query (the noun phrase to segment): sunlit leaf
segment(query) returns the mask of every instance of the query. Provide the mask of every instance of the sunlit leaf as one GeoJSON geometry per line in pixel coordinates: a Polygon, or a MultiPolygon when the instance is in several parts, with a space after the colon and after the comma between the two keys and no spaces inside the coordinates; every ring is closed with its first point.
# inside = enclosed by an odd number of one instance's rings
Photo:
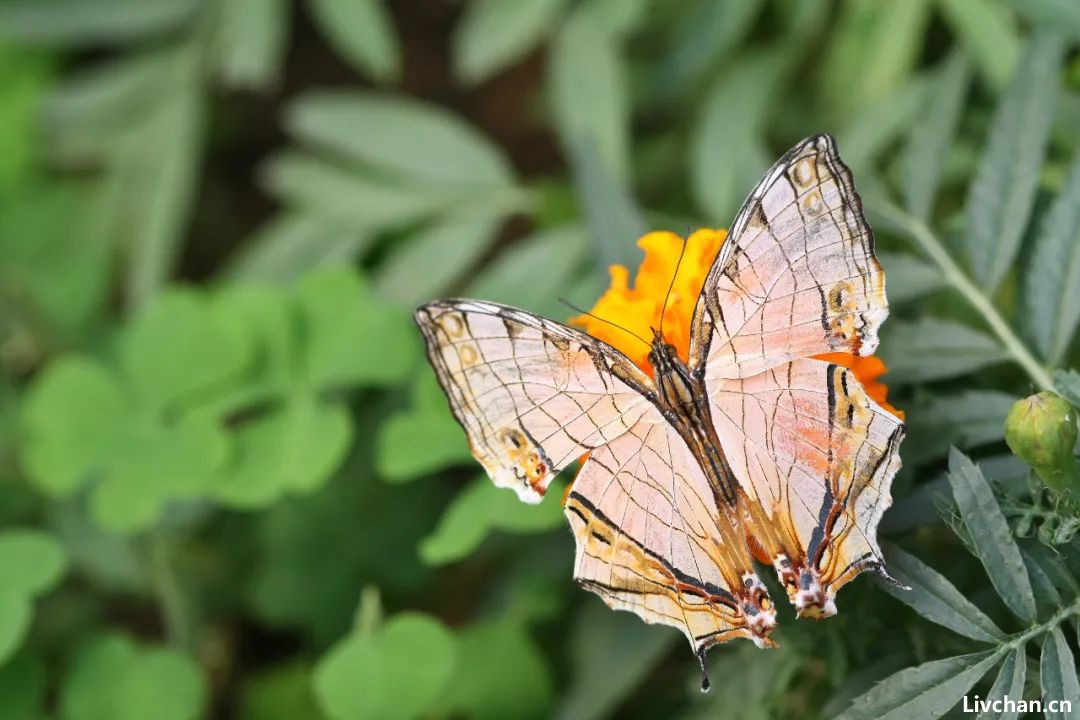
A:
{"type": "Polygon", "coordinates": [[[397,80],[401,71],[401,48],[389,14],[381,0],[309,0],[313,17],[334,49],[360,72],[380,81],[387,82],[397,80]]]}
{"type": "Polygon", "coordinates": [[[505,2],[501,0],[474,0],[467,5],[463,16],[456,25],[453,37],[453,55],[456,74],[463,81],[470,84],[480,82],[529,53],[551,28],[565,4],[565,0],[521,0],[517,2],[505,2]]]}
{"type": "Polygon", "coordinates": [[[958,703],[965,694],[1001,657],[995,652],[988,651],[933,661],[903,670],[881,681],[867,693],[854,700],[850,707],[838,716],[837,720],[905,720],[909,718],[924,718],[931,720],[941,716],[958,703]]]}
{"type": "Polygon", "coordinates": [[[886,553],[888,571],[898,581],[911,589],[906,590],[886,582],[881,583],[881,587],[894,597],[915,609],[922,616],[953,631],[978,641],[994,643],[1005,639],[1005,634],[987,616],[943,576],[917,558],[894,546],[888,546],[886,553]]]}
{"type": "Polygon", "coordinates": [[[335,645],[319,662],[314,672],[314,686],[319,705],[332,720],[349,720],[366,717],[393,719],[418,717],[433,705],[450,680],[458,653],[455,638],[438,620],[419,613],[400,613],[376,628],[358,628],[335,645]]]}
{"type": "Polygon", "coordinates": [[[989,486],[978,467],[960,451],[953,449],[949,457],[949,478],[961,517],[994,587],[1010,610],[1024,622],[1033,623],[1036,619],[1035,601],[1025,565],[1010,528],[989,486]]]}
{"type": "Polygon", "coordinates": [[[1043,357],[1052,365],[1057,365],[1065,355],[1080,319],[1080,151],[1075,156],[1066,185],[1047,213],[1033,248],[1025,279],[1024,293],[1027,309],[1025,325],[1043,357]]]}
{"type": "Polygon", "coordinates": [[[1032,41],[1009,89],[998,107],[988,141],[969,191],[966,210],[967,222],[964,240],[970,266],[976,280],[990,290],[996,288],[1013,263],[1030,215],[1059,88],[1063,43],[1057,36],[1039,35],[1032,41]]]}

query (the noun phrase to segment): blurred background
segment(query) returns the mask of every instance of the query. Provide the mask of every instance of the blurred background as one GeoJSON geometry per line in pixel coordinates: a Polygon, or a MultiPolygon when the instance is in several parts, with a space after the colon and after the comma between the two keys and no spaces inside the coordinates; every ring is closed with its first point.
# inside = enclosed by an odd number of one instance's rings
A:
{"type": "Polygon", "coordinates": [[[994,647],[1006,691],[1073,693],[1080,568],[1075,509],[1007,449],[1003,423],[1013,401],[1043,388],[1080,399],[1073,332],[1080,313],[1080,5],[1063,0],[99,0],[0,0],[0,717],[65,719],[639,717],[876,717],[938,717],[969,687],[986,696],[995,680],[982,655],[948,667],[965,678],[946,699],[903,669],[994,647]],[[558,297],[589,308],[608,283],[608,264],[638,265],[644,230],[726,227],[761,174],[786,148],[815,131],[835,134],[875,229],[893,308],[881,345],[892,403],[907,412],[910,431],[882,532],[915,594],[900,599],[867,576],[843,589],[837,618],[809,624],[781,607],[778,652],[736,642],[711,651],[712,693],[700,695],[698,666],[680,633],[613,611],[571,582],[573,547],[555,488],[541,506],[525,506],[484,479],[427,366],[409,311],[429,299],[457,294],[511,303],[559,320],[570,314],[558,297]],[[998,577],[985,538],[1004,544],[1011,569],[998,577]],[[1036,622],[1045,634],[1008,646],[991,644],[1036,622]],[[953,444],[979,460],[980,472],[947,454],[953,444]],[[990,503],[967,504],[958,476],[990,503]]]}

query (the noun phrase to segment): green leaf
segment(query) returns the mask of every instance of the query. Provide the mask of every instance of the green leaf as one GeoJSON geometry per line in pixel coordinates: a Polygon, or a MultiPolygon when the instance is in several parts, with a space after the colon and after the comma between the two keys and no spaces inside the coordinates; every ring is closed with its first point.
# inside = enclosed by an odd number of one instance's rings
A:
{"type": "Polygon", "coordinates": [[[475,265],[490,246],[492,238],[502,224],[502,213],[482,208],[476,209],[467,208],[442,216],[430,225],[406,239],[401,240],[403,247],[396,248],[377,271],[376,293],[410,309],[443,295],[475,265]]]}
{"type": "Polygon", "coordinates": [[[552,27],[565,4],[565,0],[520,0],[516,2],[505,2],[501,0],[472,0],[466,7],[464,14],[455,27],[452,39],[452,51],[456,77],[468,84],[479,83],[527,55],[544,37],[552,27]]]}
{"type": "Polygon", "coordinates": [[[137,403],[153,411],[171,410],[218,388],[239,376],[251,360],[251,348],[237,317],[220,311],[202,294],[194,290],[174,289],[161,295],[124,329],[120,342],[120,360],[126,383],[135,394],[137,403]]]}
{"type": "Polygon", "coordinates": [[[60,715],[63,720],[141,720],[152,717],[158,720],[194,720],[202,715],[207,693],[205,683],[196,664],[186,656],[165,648],[139,646],[127,636],[112,634],[93,640],[77,655],[73,666],[63,683],[60,700],[60,715]]]}
{"type": "Polygon", "coordinates": [[[928,0],[916,0],[912,2],[893,3],[883,6],[861,2],[846,2],[836,25],[828,53],[822,61],[823,95],[825,106],[841,119],[855,117],[858,113],[879,103],[903,84],[921,51],[925,26],[928,19],[930,6],[928,0]]]}
{"type": "Polygon", "coordinates": [[[330,44],[345,61],[349,63],[359,72],[381,82],[392,82],[397,80],[401,73],[401,48],[390,16],[381,0],[309,0],[313,17],[330,44]]]}
{"type": "Polygon", "coordinates": [[[492,142],[456,116],[439,107],[404,98],[368,93],[319,91],[308,93],[290,105],[286,119],[290,132],[306,142],[329,153],[345,157],[373,167],[395,178],[414,184],[454,186],[461,195],[460,187],[486,189],[506,187],[513,183],[514,175],[507,161],[492,142]]]}
{"type": "Polygon", "coordinates": [[[601,265],[621,264],[628,267],[635,267],[640,259],[640,253],[633,241],[643,235],[646,229],[643,219],[628,188],[616,182],[601,160],[596,145],[585,135],[571,143],[570,152],[575,188],[585,213],[588,230],[601,265]]]}
{"type": "Polygon", "coordinates": [[[1005,634],[986,615],[943,576],[917,558],[894,546],[889,546],[886,551],[887,566],[891,575],[910,590],[902,589],[883,581],[880,586],[892,596],[916,610],[922,616],[936,623],[977,641],[995,643],[1004,640],[1005,634]]]}
{"type": "Polygon", "coordinates": [[[194,19],[200,5],[199,0],[156,0],[152,3],[141,0],[97,0],[91,3],[80,0],[10,0],[0,4],[0,36],[20,42],[60,47],[78,47],[131,42],[177,30],[194,19]]]}
{"type": "Polygon", "coordinates": [[[333,267],[311,273],[301,281],[296,290],[295,301],[299,312],[304,340],[303,349],[306,384],[314,388],[356,384],[371,385],[388,385],[403,380],[411,370],[417,347],[416,333],[405,313],[373,297],[359,275],[348,267],[333,267]]]}
{"type": "Polygon", "coordinates": [[[877,256],[886,272],[887,280],[887,295],[890,303],[898,303],[916,299],[946,286],[945,278],[937,267],[910,253],[878,251],[877,256]]]}
{"type": "Polygon", "coordinates": [[[1017,397],[995,391],[970,390],[959,394],[932,397],[926,405],[912,409],[909,427],[909,441],[905,447],[904,461],[908,463],[919,464],[945,456],[951,444],[963,450],[1004,440],[1004,420],[1017,397]]]}
{"type": "Polygon", "coordinates": [[[557,717],[585,720],[612,716],[623,700],[637,689],[677,642],[677,635],[662,627],[648,625],[625,613],[616,613],[600,603],[591,602],[583,606],[568,638],[572,664],[570,685],[560,700],[557,717]]]}
{"type": "Polygon", "coordinates": [[[990,292],[997,287],[1014,262],[1030,215],[1059,90],[1063,45],[1059,37],[1040,35],[1032,41],[1009,89],[997,109],[988,141],[969,191],[966,210],[967,220],[964,241],[974,279],[990,292]]]}
{"type": "Polygon", "coordinates": [[[47,687],[45,664],[40,658],[26,654],[22,654],[0,665],[0,716],[8,720],[42,720],[46,717],[45,706],[47,687]]]}
{"type": "Polygon", "coordinates": [[[621,185],[627,181],[629,174],[629,143],[627,78],[617,37],[583,7],[576,11],[557,33],[549,53],[548,90],[556,127],[564,148],[571,153],[580,153],[583,147],[594,151],[605,174],[621,185]]]}
{"type": "Polygon", "coordinates": [[[473,460],[464,431],[446,407],[433,411],[424,411],[396,414],[384,422],[377,435],[376,471],[381,478],[389,482],[400,483],[414,480],[446,467],[465,464],[473,460]]]}
{"type": "Polygon", "coordinates": [[[286,401],[284,407],[245,424],[235,433],[235,449],[230,465],[223,472],[224,478],[215,490],[215,496],[222,502],[233,507],[252,508],[264,507],[276,501],[287,492],[308,493],[320,487],[342,466],[353,439],[352,419],[345,407],[321,402],[308,395],[298,395],[286,401]]]}
{"type": "Polygon", "coordinates": [[[219,70],[223,80],[229,87],[262,90],[271,87],[278,82],[287,38],[290,5],[284,0],[223,0],[218,25],[217,47],[219,70]]]}
{"type": "Polygon", "coordinates": [[[908,210],[919,219],[925,221],[929,219],[937,193],[941,175],[956,133],[968,87],[969,63],[964,53],[955,52],[941,67],[931,89],[926,111],[912,127],[902,160],[903,188],[908,210]]]}
{"type": "Polygon", "coordinates": [[[1068,0],[1009,0],[1017,11],[1035,25],[1045,29],[1067,34],[1071,38],[1075,39],[1080,38],[1080,7],[1068,0]]]}
{"type": "Polygon", "coordinates": [[[67,570],[67,559],[59,542],[50,535],[35,530],[9,529],[0,532],[0,577],[3,581],[0,591],[0,666],[14,654],[29,629],[33,611],[33,600],[56,585],[67,570]]]}
{"type": "Polygon", "coordinates": [[[948,476],[960,514],[993,585],[1009,609],[1025,623],[1033,623],[1036,619],[1035,601],[1026,567],[1009,526],[989,486],[978,467],[960,451],[954,449],[950,451],[948,476]]]}
{"type": "Polygon", "coordinates": [[[1070,369],[1068,370],[1057,370],[1054,375],[1055,384],[1058,390],[1076,407],[1080,407],[1080,374],[1075,370],[1070,369]]]}
{"type": "Polygon", "coordinates": [[[358,628],[335,645],[318,663],[314,676],[316,697],[323,711],[333,720],[352,720],[356,718],[413,718],[432,708],[450,680],[458,653],[454,637],[439,621],[420,613],[399,613],[380,627],[369,630],[358,628]]]}
{"type": "Polygon", "coordinates": [[[1003,701],[1006,696],[1016,701],[1023,697],[1025,676],[1026,676],[1027,662],[1024,646],[1022,644],[1006,656],[993,685],[983,701],[990,703],[991,710],[982,713],[978,716],[978,720],[1014,720],[1020,714],[1016,711],[1008,712],[1002,704],[1002,710],[999,714],[993,711],[993,703],[999,700],[1003,701]]]}
{"type": "Polygon", "coordinates": [[[239,720],[295,720],[299,718],[321,720],[325,717],[318,708],[312,685],[312,669],[303,661],[280,666],[247,678],[241,691],[238,716],[239,720]]]}
{"type": "Polygon", "coordinates": [[[882,354],[889,371],[889,383],[902,383],[943,379],[965,374],[986,366],[1004,361],[1007,355],[993,338],[969,327],[955,322],[926,317],[915,322],[890,322],[882,344],[882,354]]]}
{"type": "Polygon", "coordinates": [[[301,152],[289,151],[275,156],[261,168],[261,184],[270,192],[305,214],[318,216],[332,222],[355,228],[360,231],[379,230],[401,226],[427,217],[439,210],[468,199],[460,191],[416,184],[409,186],[373,180],[337,163],[321,160],[301,152]]]}
{"type": "Polygon", "coordinates": [[[318,267],[354,262],[369,246],[374,234],[352,223],[343,222],[314,213],[292,212],[277,216],[259,230],[248,240],[224,272],[229,279],[245,281],[292,282],[318,267]]]}
{"type": "Polygon", "coordinates": [[[1021,34],[1016,21],[1011,12],[996,0],[938,0],[944,20],[952,30],[958,41],[975,60],[979,70],[992,88],[999,90],[1005,88],[1015,69],[1021,54],[1021,34]]]}
{"type": "Polygon", "coordinates": [[[489,534],[496,530],[518,533],[546,532],[565,525],[561,503],[562,483],[555,483],[548,489],[547,498],[537,506],[521,502],[515,493],[497,487],[485,476],[478,479],[456,496],[444,513],[434,531],[420,542],[419,555],[428,565],[441,565],[457,561],[472,553],[489,534]]]}
{"type": "Polygon", "coordinates": [[[854,700],[850,707],[838,716],[836,720],[905,720],[909,718],[924,718],[931,720],[941,716],[958,703],[967,692],[1001,657],[997,652],[987,651],[933,661],[900,671],[879,682],[874,688],[854,700]]]}
{"type": "Polygon", "coordinates": [[[927,79],[922,76],[916,76],[898,87],[887,96],[854,116],[838,133],[838,145],[847,164],[860,179],[872,171],[876,159],[889,148],[896,139],[902,137],[916,119],[923,115],[930,87],[927,79]]]}
{"type": "Polygon", "coordinates": [[[1073,714],[1064,710],[1050,711],[1049,701],[1068,702],[1073,710],[1080,706],[1080,678],[1074,656],[1060,626],[1056,626],[1044,637],[1040,662],[1040,679],[1042,690],[1041,698],[1047,720],[1068,720],[1073,714]]]}
{"type": "Polygon", "coordinates": [[[549,317],[557,317],[569,311],[557,299],[573,291],[579,284],[575,275],[585,264],[590,254],[586,234],[579,225],[565,225],[534,232],[498,255],[468,286],[468,296],[525,308],[549,317]],[[543,274],[536,271],[537,267],[544,267],[543,274]]]}
{"type": "Polygon", "coordinates": [[[691,142],[691,187],[698,203],[712,219],[725,224],[730,223],[749,191],[770,165],[770,154],[765,145],[762,129],[771,110],[785,70],[784,56],[776,52],[754,54],[737,63],[712,87],[706,99],[691,142]]]}
{"type": "Polygon", "coordinates": [[[1023,296],[1026,302],[1026,324],[1038,350],[1051,366],[1059,364],[1066,354],[1080,318],[1080,152],[1076,152],[1066,185],[1049,210],[1033,248],[1025,279],[1023,296]]]}
{"type": "Polygon", "coordinates": [[[507,618],[470,626],[459,635],[459,662],[446,692],[439,702],[440,710],[452,715],[485,720],[509,717],[524,718],[548,718],[554,694],[554,681],[546,660],[523,625],[507,618]]]}
{"type": "Polygon", "coordinates": [[[31,479],[39,489],[53,496],[65,496],[79,488],[92,472],[101,469],[122,433],[129,411],[118,382],[106,368],[95,362],[79,358],[64,358],[52,364],[33,381],[24,402],[22,416],[26,438],[22,448],[23,462],[31,479]]]}

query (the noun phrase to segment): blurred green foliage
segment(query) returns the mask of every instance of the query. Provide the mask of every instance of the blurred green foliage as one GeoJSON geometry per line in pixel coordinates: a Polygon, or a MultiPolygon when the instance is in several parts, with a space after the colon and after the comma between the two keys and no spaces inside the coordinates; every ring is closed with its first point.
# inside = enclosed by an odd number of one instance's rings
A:
{"type": "Polygon", "coordinates": [[[965,695],[1069,699],[1080,709],[1076,664],[1080,601],[1077,499],[1048,487],[1005,447],[1003,422],[1014,401],[1040,388],[1080,404],[1080,108],[1080,5],[1062,0],[189,0],[0,0],[0,717],[16,719],[506,717],[940,717],[965,695]],[[559,319],[570,313],[558,298],[589,307],[607,284],[606,265],[640,261],[634,239],[646,229],[725,226],[769,163],[803,135],[834,132],[874,225],[893,308],[881,339],[893,404],[906,410],[910,430],[883,530],[892,572],[909,591],[862,578],[841,593],[838,617],[810,625],[783,608],[776,653],[737,642],[712,651],[713,693],[699,695],[697,666],[676,633],[610,610],[571,583],[572,546],[555,490],[536,508],[494,488],[479,472],[426,364],[408,313],[417,303],[454,293],[507,302],[559,319]]]}

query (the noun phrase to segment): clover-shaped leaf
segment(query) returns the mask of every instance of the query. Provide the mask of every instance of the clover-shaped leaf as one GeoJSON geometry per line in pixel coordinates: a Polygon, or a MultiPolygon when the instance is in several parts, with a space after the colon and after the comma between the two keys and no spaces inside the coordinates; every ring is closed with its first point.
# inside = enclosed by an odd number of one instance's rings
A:
{"type": "Polygon", "coordinates": [[[186,656],[165,648],[140,646],[126,636],[113,634],[94,639],[78,653],[73,667],[62,688],[60,701],[61,717],[65,720],[141,720],[152,717],[156,720],[193,720],[200,716],[206,697],[205,683],[196,664],[186,656]]]}
{"type": "Polygon", "coordinates": [[[422,541],[419,550],[421,558],[428,564],[436,565],[448,563],[461,559],[473,551],[490,532],[497,530],[520,533],[545,532],[564,525],[564,520],[561,503],[562,485],[554,484],[548,489],[548,496],[539,506],[522,503],[515,493],[496,487],[487,477],[480,477],[455,498],[442,516],[436,529],[422,541]]]}
{"type": "Polygon", "coordinates": [[[12,529],[0,532],[0,665],[12,655],[24,638],[30,626],[34,598],[56,585],[66,570],[67,559],[58,541],[49,535],[37,531],[12,529]]]}
{"type": "Polygon", "coordinates": [[[453,672],[457,651],[455,638],[438,620],[419,613],[400,613],[377,627],[359,627],[329,651],[316,668],[314,680],[317,698],[324,711],[332,720],[353,720],[357,718],[413,718],[432,707],[447,685],[453,672]]]}
{"type": "Polygon", "coordinates": [[[465,434],[451,413],[445,396],[432,372],[425,367],[412,385],[410,393],[411,408],[397,413],[382,424],[378,434],[376,448],[376,468],[380,476],[390,482],[408,482],[445,467],[465,463],[472,457],[465,434]]]}

